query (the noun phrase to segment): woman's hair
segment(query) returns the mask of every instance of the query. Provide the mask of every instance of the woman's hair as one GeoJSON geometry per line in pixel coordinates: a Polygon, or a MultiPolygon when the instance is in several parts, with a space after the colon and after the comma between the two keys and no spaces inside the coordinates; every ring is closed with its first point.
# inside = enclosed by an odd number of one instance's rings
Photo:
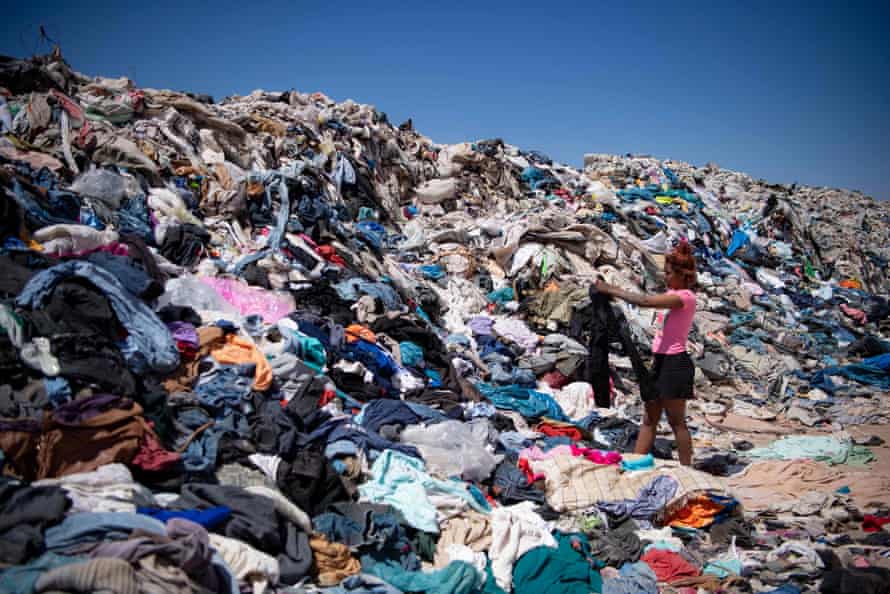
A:
{"type": "Polygon", "coordinates": [[[671,266],[673,274],[681,278],[686,288],[691,289],[695,287],[697,283],[696,262],[691,246],[688,241],[682,240],[674,249],[673,251],[666,256],[666,260],[671,266]]]}

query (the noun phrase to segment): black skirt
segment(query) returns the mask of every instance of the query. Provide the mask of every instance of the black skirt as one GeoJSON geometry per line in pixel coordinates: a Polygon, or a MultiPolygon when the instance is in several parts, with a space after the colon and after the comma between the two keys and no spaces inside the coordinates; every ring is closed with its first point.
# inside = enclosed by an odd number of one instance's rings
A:
{"type": "Polygon", "coordinates": [[[694,374],[695,368],[690,356],[686,352],[671,355],[663,354],[655,354],[652,375],[654,382],[655,391],[659,399],[688,399],[694,397],[694,374]]]}

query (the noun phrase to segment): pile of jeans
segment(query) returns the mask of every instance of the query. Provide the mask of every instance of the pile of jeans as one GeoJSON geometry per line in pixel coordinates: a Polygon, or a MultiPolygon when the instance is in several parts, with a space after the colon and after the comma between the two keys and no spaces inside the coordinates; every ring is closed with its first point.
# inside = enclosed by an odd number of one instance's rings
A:
{"type": "Polygon", "coordinates": [[[887,583],[890,478],[856,469],[882,462],[882,438],[855,429],[890,423],[890,309],[888,276],[890,207],[851,191],[769,184],[729,170],[636,156],[586,155],[583,171],[495,139],[442,146],[372,106],[292,90],[214,99],[77,73],[57,53],[28,59],[0,58],[0,587],[0,591],[362,592],[657,592],[660,585],[730,590],[744,582],[760,590],[850,592],[849,584],[887,583]],[[597,277],[636,291],[662,291],[664,255],[681,239],[693,245],[699,269],[698,308],[688,347],[696,366],[696,397],[688,407],[697,456],[692,468],[678,466],[666,424],[649,453],[633,453],[644,401],[651,396],[650,347],[655,330],[653,312],[608,300],[589,289],[597,277]]]}

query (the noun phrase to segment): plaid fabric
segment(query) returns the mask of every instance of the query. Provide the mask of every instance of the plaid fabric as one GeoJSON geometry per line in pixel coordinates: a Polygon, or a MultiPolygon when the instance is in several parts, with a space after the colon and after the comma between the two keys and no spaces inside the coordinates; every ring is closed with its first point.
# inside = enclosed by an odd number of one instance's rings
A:
{"type": "Polygon", "coordinates": [[[547,501],[553,509],[560,512],[573,511],[589,508],[599,502],[636,499],[640,489],[662,474],[666,474],[679,482],[675,499],[697,491],[708,491],[727,492],[725,480],[694,469],[667,462],[652,471],[621,473],[617,465],[597,465],[583,458],[569,455],[558,455],[544,460],[529,460],[533,472],[545,475],[545,492],[547,501]]]}

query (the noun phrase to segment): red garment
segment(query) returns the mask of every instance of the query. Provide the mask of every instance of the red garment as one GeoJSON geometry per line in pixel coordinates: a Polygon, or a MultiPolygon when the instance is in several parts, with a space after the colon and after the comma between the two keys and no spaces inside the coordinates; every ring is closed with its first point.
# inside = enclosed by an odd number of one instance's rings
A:
{"type": "Polygon", "coordinates": [[[877,516],[868,514],[870,515],[864,515],[862,527],[865,532],[877,532],[881,530],[884,525],[890,524],[890,516],[877,516]]]}
{"type": "Polygon", "coordinates": [[[326,405],[332,401],[336,396],[336,392],[332,390],[325,390],[320,398],[318,403],[318,407],[320,408],[326,405]]]}
{"type": "Polygon", "coordinates": [[[525,458],[520,458],[517,463],[517,467],[524,472],[528,480],[529,484],[533,483],[539,480],[544,480],[546,477],[542,474],[535,474],[532,470],[530,466],[529,461],[525,458]]]}
{"type": "Polygon", "coordinates": [[[327,261],[342,267],[346,267],[347,265],[346,261],[340,256],[336,252],[332,245],[324,245],[316,248],[316,253],[327,261]]]}
{"type": "Polygon", "coordinates": [[[169,470],[178,464],[180,460],[180,454],[175,452],[171,452],[164,449],[160,442],[153,432],[148,431],[144,435],[140,448],[132,460],[131,465],[139,468],[145,471],[154,472],[169,470]]]}
{"type": "Polygon", "coordinates": [[[176,341],[176,345],[178,350],[183,357],[184,358],[190,360],[194,359],[197,354],[198,350],[195,345],[186,341],[176,341]]]}
{"type": "Polygon", "coordinates": [[[679,554],[673,551],[656,549],[651,549],[641,557],[641,561],[645,562],[651,567],[659,582],[670,582],[681,578],[692,577],[696,577],[700,575],[700,570],[691,564],[679,554]]]}
{"type": "Polygon", "coordinates": [[[535,431],[542,433],[548,436],[564,436],[568,437],[574,441],[578,441],[582,439],[582,435],[580,430],[574,427],[551,426],[544,423],[540,423],[535,427],[535,431]]]}

